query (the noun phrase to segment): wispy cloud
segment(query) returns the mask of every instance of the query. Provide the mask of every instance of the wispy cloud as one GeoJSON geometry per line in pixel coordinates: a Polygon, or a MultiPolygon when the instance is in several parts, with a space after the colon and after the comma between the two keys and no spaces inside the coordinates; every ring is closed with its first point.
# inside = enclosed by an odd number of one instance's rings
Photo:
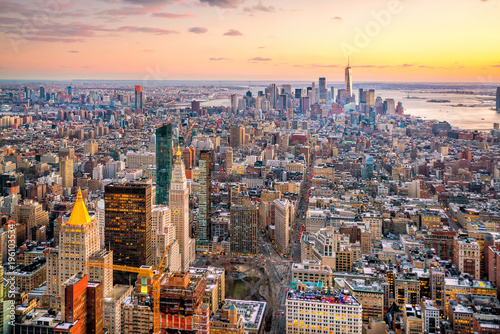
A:
{"type": "Polygon", "coordinates": [[[68,53],[74,53],[75,54],[80,52],[76,50],[75,50],[69,50],[68,53]]]}
{"type": "Polygon", "coordinates": [[[244,34],[239,31],[234,29],[231,29],[229,30],[222,35],[226,36],[241,36],[244,34]]]}
{"type": "Polygon", "coordinates": [[[215,58],[217,57],[212,57],[208,59],[211,61],[219,61],[228,60],[228,58],[221,57],[215,58]]]}
{"type": "Polygon", "coordinates": [[[157,17],[167,18],[170,19],[185,18],[192,17],[196,17],[196,15],[192,14],[180,14],[165,12],[163,13],[153,13],[152,16],[157,17]]]}
{"type": "Polygon", "coordinates": [[[276,12],[276,8],[273,6],[266,6],[261,3],[263,2],[259,2],[259,4],[249,7],[245,7],[243,10],[243,11],[248,13],[263,12],[271,13],[272,12],[276,12]]]}
{"type": "Polygon", "coordinates": [[[313,68],[331,68],[340,67],[340,65],[335,65],[319,64],[310,64],[309,66],[313,68]]]}
{"type": "Polygon", "coordinates": [[[180,32],[173,30],[169,30],[165,29],[148,27],[128,26],[124,26],[117,29],[119,30],[117,31],[137,32],[146,33],[157,35],[159,35],[178,34],[180,32]]]}
{"type": "Polygon", "coordinates": [[[208,29],[204,27],[192,27],[188,29],[188,33],[189,32],[197,34],[203,34],[208,32],[208,29]]]}
{"type": "Polygon", "coordinates": [[[209,6],[225,8],[235,8],[237,7],[245,1],[241,0],[200,0],[200,3],[204,4],[208,4],[209,6]]]}
{"type": "Polygon", "coordinates": [[[333,16],[333,20],[339,21],[343,20],[343,18],[339,16],[335,16],[334,18],[333,16]]]}
{"type": "Polygon", "coordinates": [[[98,15],[117,16],[121,16],[126,17],[124,16],[140,15],[144,15],[152,13],[156,13],[162,9],[162,7],[121,7],[123,8],[105,10],[98,13],[96,14],[98,15]]]}
{"type": "Polygon", "coordinates": [[[265,62],[273,60],[270,58],[259,57],[255,57],[248,60],[251,62],[265,62]]]}

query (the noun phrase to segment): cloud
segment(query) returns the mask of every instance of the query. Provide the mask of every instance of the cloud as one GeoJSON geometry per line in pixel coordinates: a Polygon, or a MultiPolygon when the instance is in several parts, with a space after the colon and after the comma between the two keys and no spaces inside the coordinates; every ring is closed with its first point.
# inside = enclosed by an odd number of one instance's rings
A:
{"type": "Polygon", "coordinates": [[[492,65],[494,66],[490,66],[496,68],[500,68],[500,65],[492,65]]]}
{"type": "MultiPolygon", "coordinates": [[[[31,36],[29,37],[23,37],[18,39],[22,40],[24,39],[29,41],[48,42],[52,42],[69,43],[82,42],[85,40],[81,38],[73,38],[53,37],[45,37],[31,36]]],[[[16,39],[15,37],[14,40],[16,39]]]]}
{"type": "Polygon", "coordinates": [[[152,13],[156,13],[162,9],[161,7],[121,7],[123,8],[106,10],[99,13],[97,13],[101,15],[116,16],[122,16],[139,15],[143,15],[152,13]]]}
{"type": "Polygon", "coordinates": [[[217,61],[228,60],[228,58],[221,57],[217,58],[212,57],[208,59],[211,61],[217,61]]]}
{"type": "Polygon", "coordinates": [[[151,34],[160,35],[177,34],[180,32],[173,30],[169,30],[158,28],[147,27],[129,26],[125,26],[118,28],[118,31],[135,32],[149,33],[151,34]]]}
{"type": "Polygon", "coordinates": [[[331,68],[340,67],[340,65],[332,65],[316,64],[310,64],[309,66],[313,68],[331,68]]]}
{"type": "Polygon", "coordinates": [[[203,34],[208,32],[208,29],[204,27],[192,27],[188,29],[188,33],[189,32],[197,34],[203,34]]]}
{"type": "Polygon", "coordinates": [[[216,7],[227,8],[235,8],[237,7],[245,1],[243,0],[200,0],[200,3],[207,4],[210,6],[216,7]]]}
{"type": "Polygon", "coordinates": [[[76,50],[71,50],[67,52],[70,53],[75,53],[75,54],[80,52],[76,50]]]}
{"type": "Polygon", "coordinates": [[[234,29],[231,29],[229,30],[222,35],[226,36],[241,36],[244,34],[239,31],[234,29]]]}
{"type": "Polygon", "coordinates": [[[175,3],[179,3],[179,1],[171,0],[122,0],[126,3],[134,4],[135,5],[141,5],[144,7],[148,7],[162,5],[175,3]]]}
{"type": "Polygon", "coordinates": [[[264,62],[273,60],[271,58],[255,57],[248,60],[251,62],[264,62]]]}
{"type": "Polygon", "coordinates": [[[142,51],[142,52],[147,53],[153,53],[154,51],[155,50],[145,49],[143,50],[142,51]]]}
{"type": "Polygon", "coordinates": [[[400,66],[405,67],[412,67],[416,65],[412,64],[403,64],[400,66]]]}
{"type": "Polygon", "coordinates": [[[435,69],[436,67],[424,65],[420,65],[419,68],[420,68],[435,69]]]}
{"type": "Polygon", "coordinates": [[[266,47],[264,46],[261,46],[257,48],[261,49],[264,49],[266,47]]]}
{"type": "Polygon", "coordinates": [[[334,18],[333,16],[333,20],[339,20],[337,21],[343,20],[343,18],[339,16],[335,16],[334,18]]]}
{"type": "Polygon", "coordinates": [[[196,15],[192,14],[181,14],[171,13],[165,12],[167,13],[153,13],[152,16],[157,17],[159,17],[171,19],[183,18],[190,17],[196,17],[196,15]]]}
{"type": "Polygon", "coordinates": [[[243,11],[248,13],[263,12],[268,12],[268,13],[272,12],[276,12],[276,10],[274,6],[266,6],[261,3],[263,2],[258,2],[260,3],[254,6],[244,8],[243,11]]]}

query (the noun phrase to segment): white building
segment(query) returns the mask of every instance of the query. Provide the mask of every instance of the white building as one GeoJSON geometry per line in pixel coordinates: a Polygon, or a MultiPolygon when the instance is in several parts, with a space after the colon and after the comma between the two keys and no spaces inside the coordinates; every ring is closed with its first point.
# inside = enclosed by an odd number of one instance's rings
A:
{"type": "Polygon", "coordinates": [[[292,289],[288,292],[286,299],[286,334],[310,333],[323,334],[358,334],[362,332],[362,306],[355,298],[346,291],[334,290],[330,290],[331,294],[325,290],[321,290],[314,286],[308,286],[304,291],[292,289]]]}

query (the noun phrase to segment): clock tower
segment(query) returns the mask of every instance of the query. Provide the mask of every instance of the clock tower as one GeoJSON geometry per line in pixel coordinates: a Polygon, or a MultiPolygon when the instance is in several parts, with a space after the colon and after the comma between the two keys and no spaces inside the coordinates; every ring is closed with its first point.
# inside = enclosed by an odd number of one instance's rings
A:
{"type": "Polygon", "coordinates": [[[171,211],[171,220],[176,229],[176,235],[179,245],[179,250],[181,257],[181,271],[186,273],[189,269],[189,265],[194,261],[195,254],[193,250],[194,240],[190,238],[189,215],[189,191],[187,185],[187,180],[185,174],[185,167],[182,158],[179,146],[176,153],[175,163],[172,172],[169,195],[169,204],[171,211]]]}

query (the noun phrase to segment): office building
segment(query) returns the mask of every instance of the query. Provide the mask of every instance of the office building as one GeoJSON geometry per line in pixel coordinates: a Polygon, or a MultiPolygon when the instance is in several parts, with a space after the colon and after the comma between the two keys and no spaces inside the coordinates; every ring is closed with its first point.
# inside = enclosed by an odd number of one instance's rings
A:
{"type": "Polygon", "coordinates": [[[62,188],[72,188],[73,186],[74,179],[73,178],[73,159],[62,159],[61,161],[60,159],[59,167],[61,179],[62,183],[61,184],[62,188]]]}
{"type": "Polygon", "coordinates": [[[179,243],[179,250],[181,258],[181,271],[184,272],[188,271],[190,263],[194,262],[195,253],[194,244],[194,240],[190,238],[189,213],[189,191],[187,185],[187,181],[185,173],[185,169],[181,154],[180,148],[178,148],[176,154],[176,158],[172,173],[172,178],[170,186],[169,198],[170,207],[172,214],[171,220],[176,229],[176,237],[179,243]]]}
{"type": "Polygon", "coordinates": [[[480,271],[481,257],[480,246],[478,242],[473,239],[465,238],[467,239],[456,238],[454,242],[454,246],[453,261],[461,272],[470,274],[475,280],[481,279],[480,271]]]}
{"type": "Polygon", "coordinates": [[[243,317],[239,314],[237,309],[234,304],[228,302],[224,307],[214,313],[210,320],[210,334],[241,334],[245,333],[245,327],[243,321],[243,317]]]}
{"type": "Polygon", "coordinates": [[[135,88],[135,109],[142,109],[143,107],[143,87],[140,85],[136,85],[135,88]]]}
{"type": "Polygon", "coordinates": [[[97,141],[92,139],[84,143],[84,154],[87,155],[95,155],[98,151],[98,145],[97,141]]]}
{"type": "MultiPolygon", "coordinates": [[[[326,78],[322,77],[323,78],[319,78],[319,102],[320,104],[325,103],[327,102],[328,94],[326,80],[326,78]]],[[[315,102],[310,102],[313,103],[315,102]]]]}
{"type": "Polygon", "coordinates": [[[44,86],[40,86],[39,91],[39,99],[44,99],[45,101],[46,95],[46,90],[44,86]]]}
{"type": "Polygon", "coordinates": [[[275,241],[279,251],[283,254],[289,254],[289,246],[291,219],[291,214],[290,210],[291,204],[287,199],[280,200],[279,198],[274,201],[275,215],[275,241]]]}
{"type": "Polygon", "coordinates": [[[258,334],[264,332],[263,323],[264,325],[264,316],[266,311],[267,303],[260,301],[252,301],[242,300],[226,299],[221,309],[225,309],[230,308],[232,304],[237,309],[237,313],[243,318],[243,323],[245,327],[245,333],[252,334],[258,334]]]}
{"type": "Polygon", "coordinates": [[[231,252],[237,254],[252,255],[256,255],[258,250],[258,237],[257,235],[258,229],[259,211],[257,205],[249,205],[249,206],[238,204],[233,204],[230,209],[230,224],[231,246],[231,252]]]}
{"type": "MultiPolygon", "coordinates": [[[[62,303],[61,308],[61,317],[60,321],[53,329],[53,333],[82,334],[92,333],[93,334],[103,334],[103,296],[102,283],[88,282],[88,276],[80,272],[71,276],[68,280],[64,281],[62,290],[61,299],[62,303]]],[[[50,325],[48,320],[45,324],[42,318],[36,325],[50,325]]],[[[36,333],[42,333],[37,331],[36,333]]]]}
{"type": "Polygon", "coordinates": [[[362,306],[362,319],[363,323],[368,324],[372,320],[383,321],[384,315],[384,292],[382,286],[377,282],[371,282],[360,279],[346,281],[344,285],[347,289],[356,299],[362,306]]]}
{"type": "MultiPolygon", "coordinates": [[[[112,183],[105,186],[105,245],[110,247],[114,254],[114,263],[118,265],[123,265],[135,267],[140,267],[144,265],[152,265],[152,260],[153,256],[151,246],[151,236],[152,232],[151,211],[152,207],[151,198],[152,193],[151,180],[146,181],[134,181],[123,184],[112,183]]],[[[115,272],[115,279],[119,280],[122,277],[129,277],[120,272],[115,272]]],[[[127,283],[129,279],[124,279],[123,282],[127,283]]]]}
{"type": "Polygon", "coordinates": [[[353,94],[352,87],[352,70],[348,61],[348,65],[345,69],[345,88],[346,94],[348,99],[351,99],[353,94]]]}
{"type": "Polygon", "coordinates": [[[323,265],[318,261],[306,260],[302,260],[302,263],[293,263],[291,268],[292,274],[292,281],[299,282],[307,282],[316,283],[320,280],[324,287],[333,288],[333,271],[329,266],[323,265]]]}
{"type": "Polygon", "coordinates": [[[496,96],[496,108],[497,112],[500,112],[500,87],[497,87],[496,96]]]}
{"type": "Polygon", "coordinates": [[[168,205],[170,184],[172,175],[173,157],[173,135],[172,124],[170,123],[159,127],[156,131],[156,204],[163,205],[168,205]]]}
{"type": "Polygon", "coordinates": [[[230,129],[230,144],[233,149],[237,149],[242,147],[245,142],[245,128],[242,126],[231,126],[230,129]]]}
{"type": "Polygon", "coordinates": [[[342,333],[353,334],[358,334],[362,332],[362,306],[350,293],[337,289],[333,290],[323,290],[314,285],[301,286],[300,290],[292,284],[291,288],[288,292],[286,298],[286,334],[310,333],[325,334],[338,334],[342,333]]]}
{"type": "Polygon", "coordinates": [[[80,273],[89,274],[89,268],[83,265],[90,262],[90,258],[100,249],[100,245],[98,223],[95,216],[90,216],[83,200],[80,188],[74,206],[68,221],[61,224],[59,234],[59,244],[58,249],[54,249],[48,254],[47,263],[47,292],[52,297],[51,304],[57,304],[62,292],[61,288],[61,284],[69,279],[75,274],[80,273]]]}
{"type": "Polygon", "coordinates": [[[210,222],[211,210],[211,200],[210,196],[211,192],[211,174],[212,154],[212,150],[203,150],[200,152],[199,169],[199,194],[198,198],[199,208],[197,232],[197,243],[207,244],[211,239],[211,226],[210,222]]]}
{"type": "Polygon", "coordinates": [[[408,304],[404,306],[403,314],[405,334],[422,334],[424,326],[422,315],[422,312],[420,306],[415,306],[408,304]]]}
{"type": "Polygon", "coordinates": [[[236,114],[238,111],[238,95],[236,94],[231,94],[231,112],[232,114],[236,114]]]}

